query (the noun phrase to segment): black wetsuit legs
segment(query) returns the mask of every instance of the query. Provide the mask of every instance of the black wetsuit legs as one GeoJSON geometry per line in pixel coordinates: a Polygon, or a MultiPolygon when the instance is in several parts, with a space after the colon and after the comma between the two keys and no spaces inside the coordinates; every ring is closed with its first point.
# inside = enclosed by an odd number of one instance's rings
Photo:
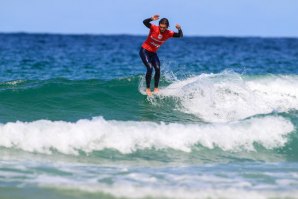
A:
{"type": "Polygon", "coordinates": [[[155,80],[154,85],[155,88],[159,88],[158,87],[160,76],[160,62],[158,57],[156,53],[150,52],[143,48],[141,48],[139,54],[143,62],[147,69],[146,76],[146,87],[149,88],[150,88],[150,84],[153,70],[153,68],[155,69],[155,73],[154,80],[155,80]]]}

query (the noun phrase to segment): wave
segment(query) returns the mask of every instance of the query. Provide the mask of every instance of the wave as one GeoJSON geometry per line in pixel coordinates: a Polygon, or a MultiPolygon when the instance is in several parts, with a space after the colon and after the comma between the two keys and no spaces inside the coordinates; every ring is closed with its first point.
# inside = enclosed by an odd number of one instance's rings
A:
{"type": "MultiPolygon", "coordinates": [[[[66,183],[57,183],[58,185],[53,185],[53,182],[49,183],[45,183],[39,183],[39,186],[47,188],[51,188],[60,191],[64,191],[68,192],[68,195],[82,195],[88,193],[89,197],[94,195],[95,197],[99,195],[103,198],[109,198],[113,199],[120,198],[171,198],[176,199],[187,198],[191,199],[206,198],[222,198],[239,199],[239,196],[246,199],[251,198],[263,199],[278,198],[286,198],[297,199],[298,192],[294,190],[288,190],[284,191],[269,190],[251,190],[243,188],[244,187],[251,183],[241,182],[239,185],[232,188],[224,188],[206,187],[206,183],[201,186],[204,188],[185,187],[181,186],[168,188],[163,185],[147,187],[128,185],[119,183],[115,185],[95,185],[91,184],[85,185],[75,184],[70,182],[66,183]],[[79,191],[78,193],[73,191],[79,191]]],[[[145,183],[152,183],[153,179],[150,179],[150,181],[145,183]]],[[[214,177],[211,181],[214,181],[218,178],[214,177]]]]}
{"type": "Polygon", "coordinates": [[[136,76],[108,81],[98,80],[68,80],[64,79],[36,80],[19,80],[0,83],[0,108],[3,112],[0,116],[0,123],[19,120],[26,121],[34,121],[43,118],[54,120],[74,121],[84,118],[89,118],[101,115],[108,119],[125,120],[138,120],[142,119],[153,121],[164,121],[168,122],[177,121],[227,122],[240,120],[258,115],[289,112],[298,110],[298,75],[280,75],[246,76],[230,71],[226,71],[216,74],[203,74],[178,80],[174,78],[166,78],[167,74],[162,78],[160,94],[152,98],[143,97],[145,86],[144,79],[140,76],[136,76]]]}
{"type": "Polygon", "coordinates": [[[277,75],[257,76],[243,76],[237,73],[230,71],[225,71],[218,74],[203,74],[174,82],[160,90],[160,97],[171,97],[176,98],[182,106],[178,107],[181,111],[192,114],[205,121],[210,122],[224,122],[240,120],[253,116],[263,114],[269,114],[275,112],[287,112],[293,110],[298,110],[298,76],[277,75]]]}
{"type": "Polygon", "coordinates": [[[269,150],[276,148],[284,147],[287,143],[287,136],[294,131],[294,127],[291,122],[281,117],[273,116],[268,116],[261,118],[252,118],[247,120],[234,122],[223,124],[199,124],[160,123],[148,122],[126,121],[106,120],[101,117],[94,118],[90,120],[85,119],[73,122],[41,120],[32,122],[13,122],[0,125],[0,146],[8,148],[20,149],[26,151],[50,154],[55,151],[65,154],[78,155],[80,152],[89,153],[106,149],[113,149],[125,154],[132,153],[138,150],[155,149],[153,150],[168,149],[178,150],[188,153],[192,151],[195,146],[199,145],[205,148],[210,149],[219,148],[224,151],[256,151],[255,143],[269,150]]]}
{"type": "Polygon", "coordinates": [[[139,79],[138,76],[132,78],[116,79],[111,81],[97,80],[74,80],[60,79],[38,80],[20,80],[0,83],[0,122],[2,123],[19,120],[26,121],[33,121],[41,119],[57,120],[72,121],[76,121],[82,118],[89,118],[103,114],[106,118],[123,120],[127,118],[131,120],[136,120],[135,116],[141,107],[136,107],[138,101],[144,100],[144,96],[139,94],[137,88],[139,79]]]}

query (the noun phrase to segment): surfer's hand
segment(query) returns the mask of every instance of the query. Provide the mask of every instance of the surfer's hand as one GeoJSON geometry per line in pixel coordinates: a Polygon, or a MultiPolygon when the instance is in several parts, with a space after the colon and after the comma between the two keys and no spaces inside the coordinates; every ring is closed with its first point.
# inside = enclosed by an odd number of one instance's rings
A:
{"type": "Polygon", "coordinates": [[[158,14],[153,16],[150,18],[153,20],[158,20],[159,19],[159,15],[158,14]]]}
{"type": "Polygon", "coordinates": [[[177,23],[175,27],[179,30],[181,29],[181,26],[178,24],[177,23]]]}

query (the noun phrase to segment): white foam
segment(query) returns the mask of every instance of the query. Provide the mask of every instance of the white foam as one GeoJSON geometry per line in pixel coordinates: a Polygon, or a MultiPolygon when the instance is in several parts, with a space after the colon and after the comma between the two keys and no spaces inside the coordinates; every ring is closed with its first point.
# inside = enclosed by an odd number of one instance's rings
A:
{"type": "Polygon", "coordinates": [[[39,185],[42,187],[53,187],[58,189],[69,190],[79,190],[85,192],[93,193],[97,193],[101,192],[119,198],[178,198],[200,199],[203,198],[220,198],[243,199],[249,199],[253,198],[256,199],[279,198],[297,198],[298,192],[296,191],[285,191],[263,190],[250,190],[230,188],[223,189],[211,188],[207,188],[203,189],[201,188],[193,189],[180,187],[170,188],[166,188],[162,186],[156,187],[145,187],[135,186],[123,184],[117,184],[112,186],[100,185],[76,185],[72,183],[65,184],[63,183],[58,186],[52,184],[42,183],[39,185]]]}
{"type": "Polygon", "coordinates": [[[10,85],[14,86],[21,83],[25,82],[25,80],[13,80],[15,81],[1,82],[0,81],[0,85],[10,85]]]}
{"type": "Polygon", "coordinates": [[[285,76],[273,75],[251,79],[230,71],[225,71],[218,74],[204,74],[186,79],[187,80],[177,81],[162,89],[161,90],[160,95],[174,97],[181,101],[182,107],[180,107],[181,111],[193,114],[205,121],[212,122],[224,122],[237,120],[260,114],[267,114],[275,111],[280,112],[285,112],[291,110],[291,109],[298,110],[298,76],[285,76]]]}
{"type": "Polygon", "coordinates": [[[145,89],[146,90],[145,82],[145,78],[146,77],[142,76],[139,83],[138,88],[139,91],[142,95],[146,95],[145,89]]]}
{"type": "Polygon", "coordinates": [[[253,118],[245,121],[241,121],[223,124],[184,124],[172,123],[168,124],[162,123],[127,121],[108,121],[100,117],[95,118],[91,120],[80,120],[74,123],[61,121],[54,121],[42,120],[31,122],[22,122],[8,123],[0,125],[0,146],[20,149],[31,152],[50,153],[55,150],[65,154],[78,154],[79,150],[86,152],[99,151],[107,148],[117,150],[123,153],[130,153],[140,149],[140,150],[153,148],[158,149],[165,149],[169,148],[186,152],[190,152],[195,145],[198,144],[211,149],[215,147],[219,147],[223,150],[237,151],[238,150],[254,150],[254,143],[258,143],[269,149],[284,146],[287,141],[286,135],[294,130],[293,124],[289,121],[281,117],[268,116],[263,118],[253,118]]]}

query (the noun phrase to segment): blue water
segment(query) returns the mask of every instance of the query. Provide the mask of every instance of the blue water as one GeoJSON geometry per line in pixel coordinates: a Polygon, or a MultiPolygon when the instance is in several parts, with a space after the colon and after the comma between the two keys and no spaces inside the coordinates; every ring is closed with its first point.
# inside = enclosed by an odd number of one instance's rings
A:
{"type": "Polygon", "coordinates": [[[185,37],[181,39],[171,39],[162,46],[158,53],[161,63],[160,93],[151,97],[144,96],[145,84],[144,79],[145,69],[138,55],[140,46],[146,37],[123,35],[62,35],[40,34],[0,34],[0,198],[224,198],[297,198],[298,192],[298,131],[298,38],[281,38],[185,37]]]}

